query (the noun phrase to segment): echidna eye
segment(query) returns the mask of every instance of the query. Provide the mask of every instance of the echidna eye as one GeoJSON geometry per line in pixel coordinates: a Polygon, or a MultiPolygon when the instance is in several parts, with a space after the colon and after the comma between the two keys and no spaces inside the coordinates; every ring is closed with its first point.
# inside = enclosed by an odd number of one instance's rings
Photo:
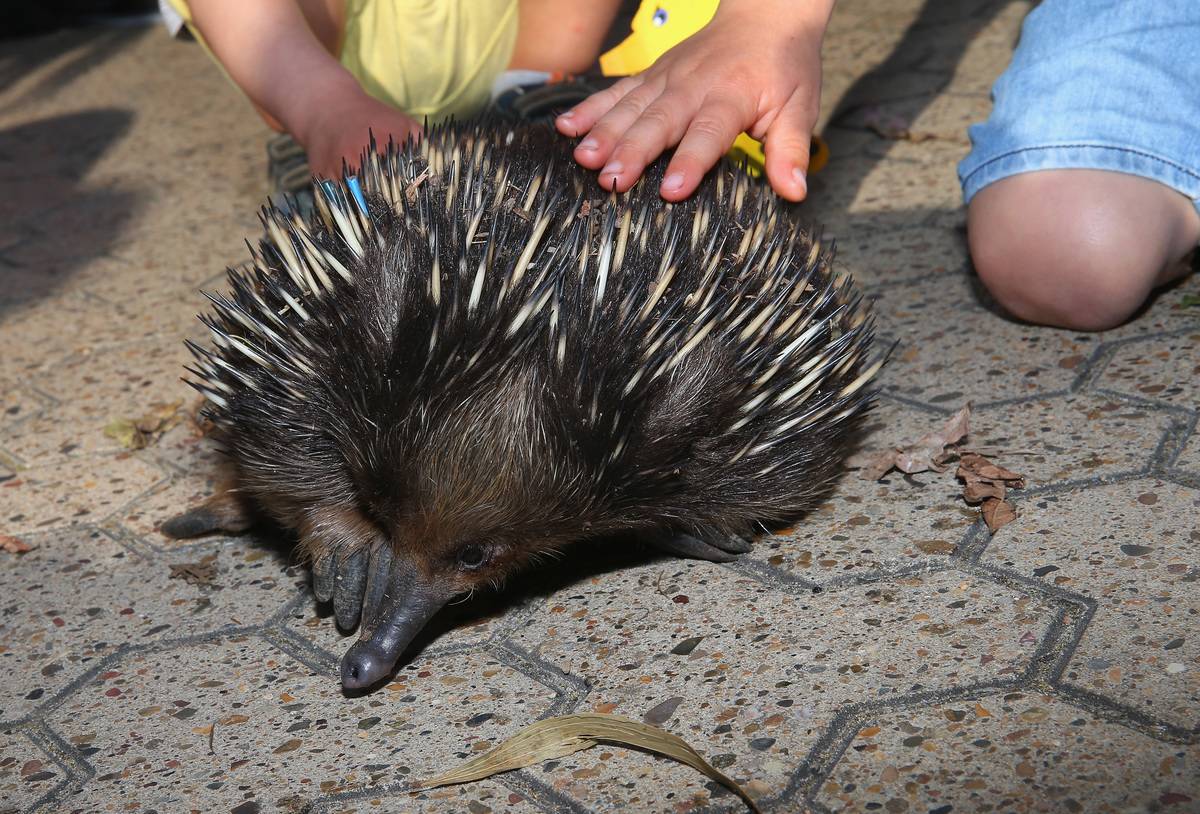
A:
{"type": "Polygon", "coordinates": [[[652,19],[653,25],[657,27],[663,26],[667,22],[668,16],[668,12],[660,7],[655,10],[652,19]]]}
{"type": "Polygon", "coordinates": [[[483,545],[477,544],[469,544],[461,549],[458,554],[458,564],[461,568],[469,570],[477,569],[486,563],[489,558],[489,552],[483,545]]]}

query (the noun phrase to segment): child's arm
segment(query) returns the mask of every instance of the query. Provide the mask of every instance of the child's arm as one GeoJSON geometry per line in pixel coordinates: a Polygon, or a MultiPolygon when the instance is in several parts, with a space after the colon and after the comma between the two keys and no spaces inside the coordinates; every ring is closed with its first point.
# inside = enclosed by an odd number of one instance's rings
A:
{"type": "Polygon", "coordinates": [[[418,123],[403,113],[371,97],[318,39],[296,0],[189,0],[195,24],[222,65],[273,126],[286,130],[305,147],[312,172],[328,177],[340,176],[342,160],[355,165],[372,129],[377,140],[385,143],[389,135],[401,140],[421,129],[418,123]]]}
{"type": "Polygon", "coordinates": [[[575,159],[585,167],[600,170],[600,185],[623,191],[634,185],[648,164],[673,145],[679,145],[664,177],[660,194],[671,202],[683,199],[694,191],[702,177],[730,147],[742,130],[765,142],[767,178],[778,194],[790,200],[804,199],[812,129],[818,115],[821,77],[820,48],[834,0],[722,0],[710,24],[663,55],[651,68],[589,98],[556,120],[559,131],[569,136],[588,135],[576,148],[575,159]]]}

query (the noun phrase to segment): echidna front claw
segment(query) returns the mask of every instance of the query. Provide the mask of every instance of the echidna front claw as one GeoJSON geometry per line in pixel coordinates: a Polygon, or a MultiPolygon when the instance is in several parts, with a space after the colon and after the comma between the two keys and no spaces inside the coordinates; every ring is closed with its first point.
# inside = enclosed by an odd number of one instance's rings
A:
{"type": "Polygon", "coordinates": [[[667,531],[651,535],[647,538],[650,543],[661,550],[672,555],[721,563],[733,561],[740,555],[751,550],[750,542],[738,537],[713,537],[707,540],[683,532],[667,531]]]}
{"type": "Polygon", "coordinates": [[[313,590],[315,597],[319,602],[326,603],[332,600],[336,583],[335,579],[336,573],[336,558],[334,554],[328,553],[314,561],[311,568],[312,572],[313,590]]]}
{"type": "Polygon", "coordinates": [[[367,579],[367,571],[369,552],[363,548],[342,559],[338,564],[333,597],[335,619],[339,627],[344,630],[353,630],[358,624],[360,618],[367,579]]]}

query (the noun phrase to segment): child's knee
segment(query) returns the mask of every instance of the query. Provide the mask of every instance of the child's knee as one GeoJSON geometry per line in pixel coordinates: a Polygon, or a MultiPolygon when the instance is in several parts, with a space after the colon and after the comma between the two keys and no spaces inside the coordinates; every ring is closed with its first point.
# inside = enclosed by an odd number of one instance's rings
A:
{"type": "MultiPolygon", "coordinates": [[[[1158,185],[1144,179],[1092,171],[1061,170],[1026,173],[1005,178],[979,191],[969,206],[968,231],[971,254],[978,275],[998,302],[1015,316],[1030,321],[1081,330],[1101,330],[1123,323],[1138,309],[1158,281],[1171,258],[1161,216],[1153,204],[1154,189],[1143,189],[1142,184],[1158,185]]],[[[1162,186],[1166,193],[1178,194],[1162,186]]]]}

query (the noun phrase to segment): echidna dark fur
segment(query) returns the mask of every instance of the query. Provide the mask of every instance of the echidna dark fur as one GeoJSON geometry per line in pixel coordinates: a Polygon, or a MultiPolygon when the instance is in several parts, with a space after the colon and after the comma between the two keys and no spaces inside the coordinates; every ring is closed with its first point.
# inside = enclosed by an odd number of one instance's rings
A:
{"type": "Polygon", "coordinates": [[[407,644],[442,604],[581,539],[631,532],[673,553],[723,561],[745,551],[762,524],[787,523],[815,506],[838,474],[848,441],[871,399],[873,318],[850,280],[831,271],[829,254],[798,224],[789,206],[733,166],[718,167],[686,203],[667,205],[657,194],[663,160],[627,195],[604,194],[570,156],[570,145],[547,128],[491,122],[432,127],[418,145],[367,153],[358,178],[365,208],[347,181],[319,186],[312,223],[270,207],[262,214],[267,231],[251,272],[230,271],[231,294],[211,297],[214,348],[195,347],[194,385],[207,397],[217,432],[235,467],[236,490],[299,535],[320,600],[333,600],[338,624],[362,633],[341,664],[346,688],[370,686],[389,674],[407,644]]]}

